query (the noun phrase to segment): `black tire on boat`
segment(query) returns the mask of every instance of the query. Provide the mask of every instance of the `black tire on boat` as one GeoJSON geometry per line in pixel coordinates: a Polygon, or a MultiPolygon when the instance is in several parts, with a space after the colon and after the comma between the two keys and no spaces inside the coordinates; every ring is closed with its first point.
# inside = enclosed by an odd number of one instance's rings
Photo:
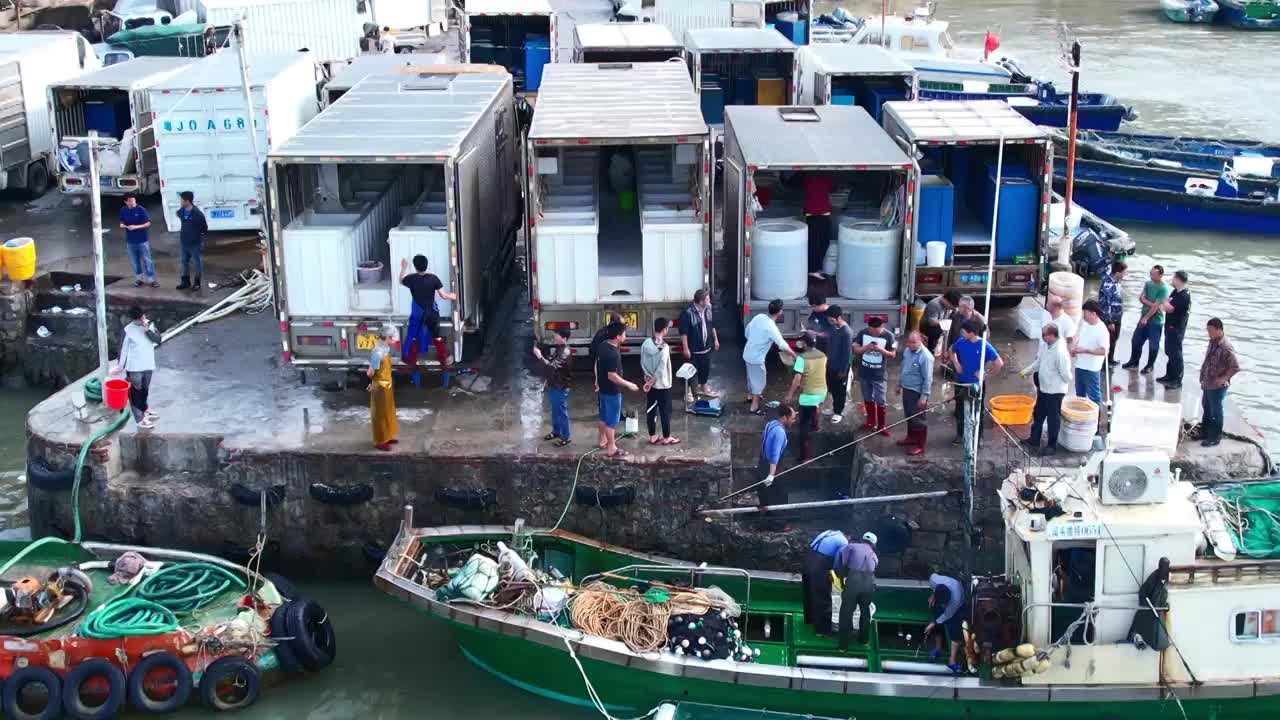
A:
{"type": "Polygon", "coordinates": [[[170,713],[186,705],[190,698],[193,688],[191,672],[185,663],[174,654],[167,651],[161,651],[144,656],[132,669],[127,680],[127,696],[130,706],[143,713],[150,714],[170,713]],[[174,685],[172,694],[165,698],[156,699],[148,695],[145,683],[147,676],[152,670],[167,669],[174,673],[174,685]]]}
{"type": "Polygon", "coordinates": [[[285,606],[286,629],[291,639],[291,649],[305,668],[312,671],[321,670],[332,663],[336,655],[336,635],[332,621],[322,607],[312,601],[301,600],[289,603],[285,606]]]}
{"type": "Polygon", "coordinates": [[[264,574],[265,579],[271,582],[279,593],[287,600],[297,600],[303,596],[295,584],[286,577],[278,573],[273,572],[269,572],[264,574]]]}
{"type": "Polygon", "coordinates": [[[63,678],[62,703],[64,714],[74,720],[106,720],[114,718],[126,699],[126,680],[124,672],[115,664],[103,658],[90,658],[73,667],[63,678]],[[89,705],[81,696],[81,690],[85,683],[92,679],[105,679],[107,683],[108,693],[105,701],[97,705],[89,705]]]}
{"type": "MultiPolygon", "coordinates": [[[[31,458],[27,465],[27,478],[30,485],[42,490],[53,492],[71,490],[74,484],[74,468],[57,470],[50,468],[41,458],[31,458]]],[[[81,476],[82,484],[90,481],[92,476],[91,469],[87,466],[82,469],[81,476]]]]}
{"type": "Polygon", "coordinates": [[[327,504],[343,506],[352,506],[362,504],[372,499],[374,494],[373,486],[366,484],[343,486],[338,486],[321,483],[312,483],[309,487],[309,494],[318,501],[327,504]]]}
{"type": "Polygon", "coordinates": [[[301,673],[306,669],[295,654],[287,627],[286,610],[290,602],[276,608],[269,621],[271,637],[276,640],[274,651],[282,670],[289,673],[301,673]]]}
{"type": "Polygon", "coordinates": [[[239,657],[227,656],[216,660],[207,667],[202,675],[199,689],[202,702],[207,706],[218,711],[232,711],[241,710],[250,706],[257,700],[261,687],[261,673],[253,664],[239,657]],[[231,680],[241,692],[237,697],[229,699],[218,695],[219,684],[231,680]]]}
{"type": "Polygon", "coordinates": [[[60,678],[48,668],[29,666],[15,671],[6,679],[3,690],[2,703],[4,717],[13,720],[52,720],[62,715],[62,684],[60,678]],[[33,684],[43,685],[47,691],[47,702],[39,712],[28,712],[18,704],[24,688],[33,684]]]}

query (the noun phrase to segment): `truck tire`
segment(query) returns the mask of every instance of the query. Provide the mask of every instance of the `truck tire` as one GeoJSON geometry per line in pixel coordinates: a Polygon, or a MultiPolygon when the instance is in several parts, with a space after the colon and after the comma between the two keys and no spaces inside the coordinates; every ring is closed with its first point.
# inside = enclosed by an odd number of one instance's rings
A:
{"type": "Polygon", "coordinates": [[[27,174],[26,191],[29,198],[33,200],[38,198],[48,191],[50,183],[50,179],[47,166],[42,161],[31,164],[28,168],[27,174]]]}

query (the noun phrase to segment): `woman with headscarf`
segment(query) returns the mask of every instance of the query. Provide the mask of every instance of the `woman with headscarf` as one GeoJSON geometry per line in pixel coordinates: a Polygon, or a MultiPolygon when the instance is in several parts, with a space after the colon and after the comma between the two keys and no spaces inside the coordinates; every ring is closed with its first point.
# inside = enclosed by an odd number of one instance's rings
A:
{"type": "Polygon", "coordinates": [[[1169,598],[1168,585],[1170,574],[1170,560],[1163,556],[1159,561],[1158,566],[1141,585],[1138,592],[1138,608],[1128,633],[1128,639],[1140,649],[1150,648],[1160,652],[1171,644],[1159,610],[1167,607],[1169,598]]]}
{"type": "Polygon", "coordinates": [[[398,334],[394,326],[387,324],[382,326],[378,334],[378,341],[371,352],[369,366],[366,373],[371,380],[369,387],[371,421],[373,444],[378,450],[390,451],[393,445],[399,442],[396,438],[398,430],[393,389],[392,368],[392,347],[398,334]]]}

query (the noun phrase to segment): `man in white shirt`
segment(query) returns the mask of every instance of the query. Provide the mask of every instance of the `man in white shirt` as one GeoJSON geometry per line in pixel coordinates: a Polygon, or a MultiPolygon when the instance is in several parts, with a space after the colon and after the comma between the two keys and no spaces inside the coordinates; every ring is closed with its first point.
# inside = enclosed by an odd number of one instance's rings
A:
{"type": "Polygon", "coordinates": [[[783,315],[783,300],[775,299],[768,304],[767,314],[756,315],[745,328],[745,344],[743,352],[743,359],[746,367],[750,412],[756,415],[765,415],[764,410],[760,407],[762,395],[767,381],[765,362],[770,346],[776,346],[783,355],[784,364],[791,365],[792,361],[788,360],[790,349],[776,325],[783,315]]]}
{"type": "Polygon", "coordinates": [[[1075,361],[1075,392],[1077,396],[1090,399],[1101,408],[1102,401],[1101,382],[1103,365],[1109,350],[1110,336],[1107,328],[1101,319],[1101,309],[1097,301],[1091,299],[1083,305],[1083,320],[1078,331],[1075,344],[1070,351],[1075,361]]]}
{"type": "Polygon", "coordinates": [[[1042,329],[1042,340],[1035,360],[1019,373],[1024,377],[1036,373],[1039,379],[1038,390],[1033,416],[1030,437],[1023,443],[1033,450],[1039,450],[1042,428],[1047,421],[1048,427],[1047,445],[1042,454],[1051,455],[1056,453],[1061,417],[1061,406],[1071,380],[1071,362],[1064,339],[1060,339],[1057,325],[1048,322],[1042,329]]]}
{"type": "Polygon", "coordinates": [[[1067,342],[1067,349],[1071,348],[1075,344],[1078,330],[1077,323],[1063,308],[1060,300],[1052,298],[1047,300],[1041,325],[1052,323],[1058,327],[1059,337],[1067,342]]]}

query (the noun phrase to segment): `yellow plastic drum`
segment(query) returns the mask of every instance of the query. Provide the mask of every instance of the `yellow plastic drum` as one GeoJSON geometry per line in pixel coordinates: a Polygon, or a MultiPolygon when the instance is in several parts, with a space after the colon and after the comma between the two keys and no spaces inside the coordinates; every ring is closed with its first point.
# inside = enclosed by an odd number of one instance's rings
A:
{"type": "Polygon", "coordinates": [[[10,281],[25,281],[34,277],[36,270],[36,250],[34,240],[29,237],[18,237],[5,242],[2,251],[4,269],[7,273],[10,281]]]}
{"type": "Polygon", "coordinates": [[[1004,395],[991,398],[990,407],[994,420],[1001,425],[1022,425],[1029,424],[1032,420],[1035,401],[1033,397],[1022,395],[1004,395]]]}

